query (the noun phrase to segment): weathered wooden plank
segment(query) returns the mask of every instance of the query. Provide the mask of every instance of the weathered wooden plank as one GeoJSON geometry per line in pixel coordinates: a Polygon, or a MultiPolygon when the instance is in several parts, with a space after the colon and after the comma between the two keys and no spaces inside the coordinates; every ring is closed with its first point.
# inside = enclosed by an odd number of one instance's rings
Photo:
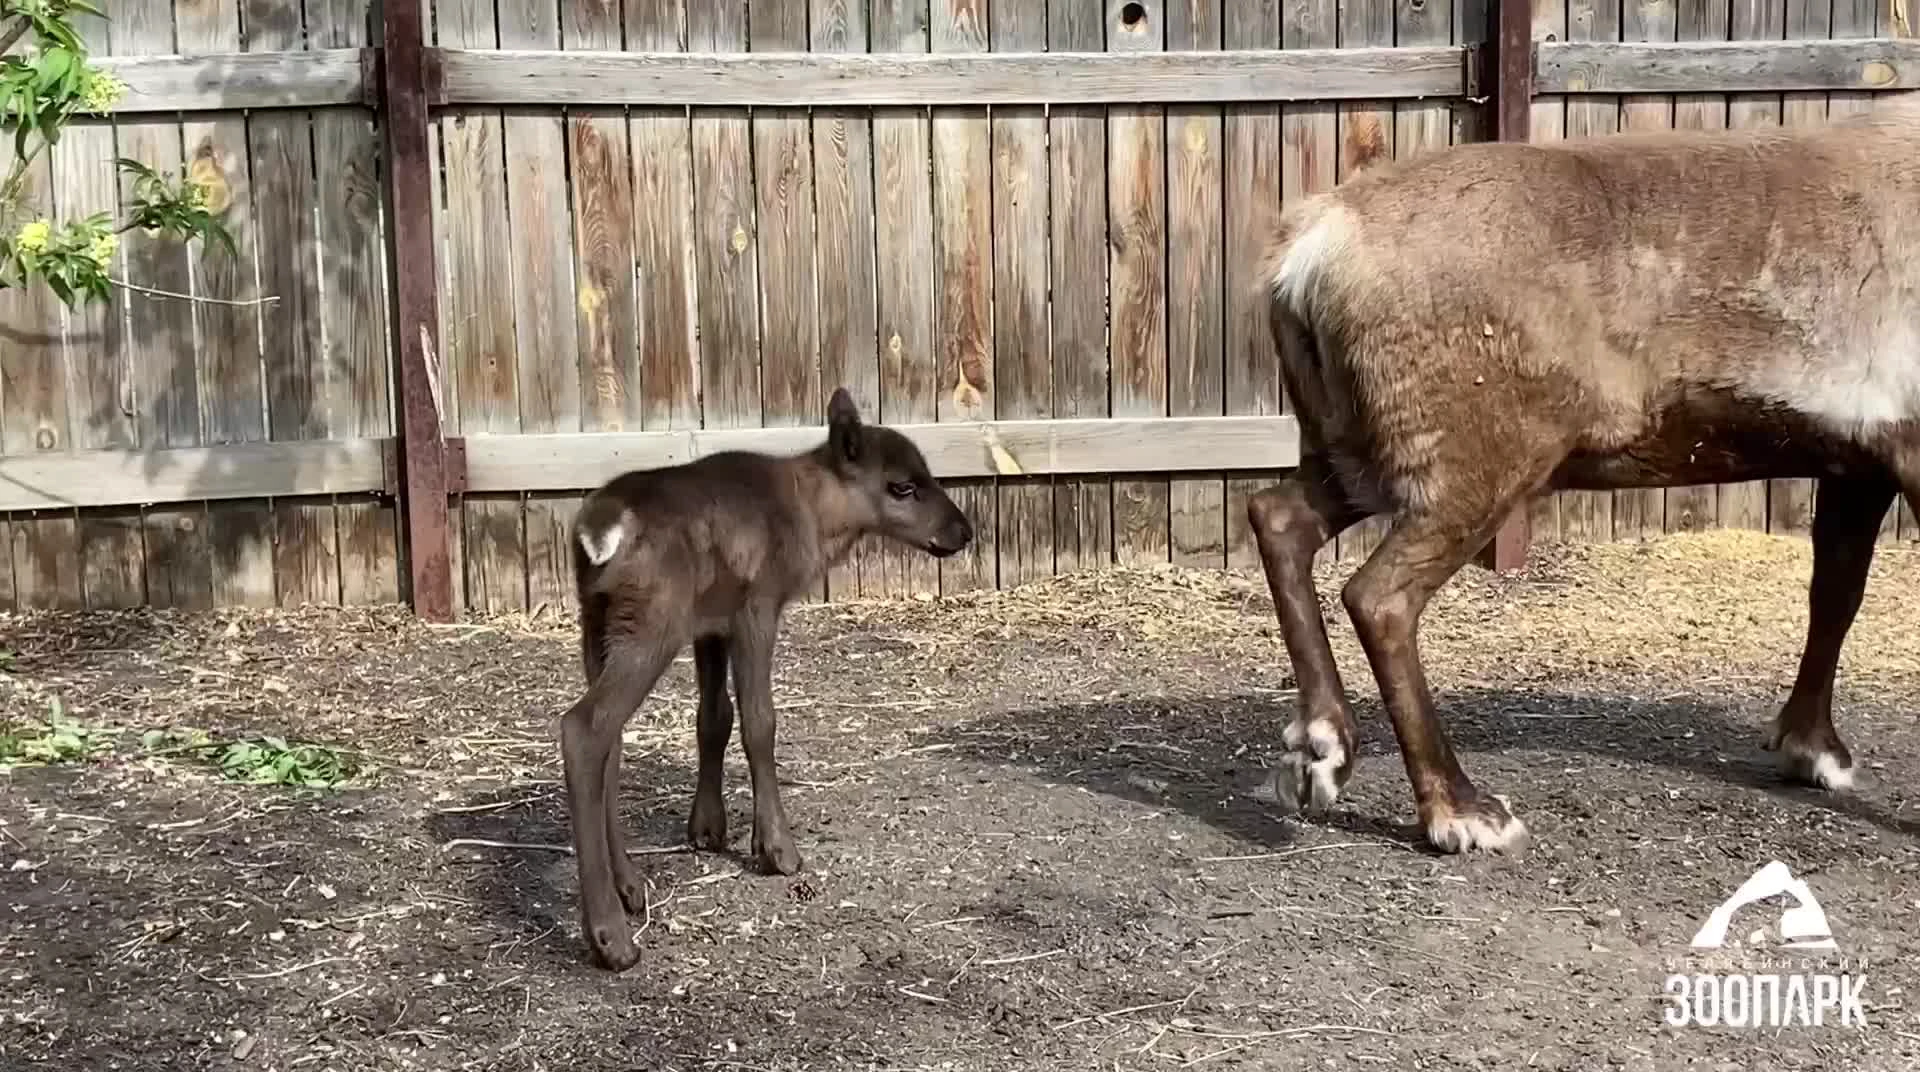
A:
{"type": "MultiPolygon", "coordinates": [[[[367,105],[371,99],[366,73],[372,69],[369,53],[359,47],[306,51],[224,51],[217,53],[96,56],[93,62],[127,84],[127,91],[110,111],[120,115],[159,112],[293,109],[331,105],[367,105]]],[[[116,6],[108,10],[118,26],[128,26],[133,7],[116,6]]],[[[190,49],[183,39],[178,47],[184,52],[190,49]]],[[[183,3],[182,14],[195,4],[183,3]]],[[[298,4],[289,5],[298,16],[298,4]]],[[[171,50],[170,40],[162,45],[171,50]]]]}
{"type": "MultiPolygon", "coordinates": [[[[991,113],[992,181],[993,415],[1003,419],[1045,418],[1052,414],[1052,367],[1048,303],[1050,181],[1046,121],[1042,108],[1033,106],[996,106],[991,113]]],[[[1050,479],[1002,480],[998,492],[999,583],[1009,587],[1053,574],[1053,491],[1050,479]]],[[[1046,5],[991,3],[990,41],[997,48],[1038,51],[1046,46],[1046,5]]]]}
{"type": "MultiPolygon", "coordinates": [[[[110,303],[90,304],[69,314],[66,342],[68,357],[72,448],[134,448],[139,435],[136,371],[131,367],[124,292],[116,292],[110,303]]],[[[143,554],[138,511],[115,511],[105,524],[98,516],[80,517],[72,530],[60,525],[37,534],[42,545],[33,549],[32,562],[39,567],[58,566],[73,570],[71,585],[49,577],[34,578],[32,588],[73,598],[74,605],[130,605],[144,599],[143,554]],[[73,542],[59,551],[44,545],[55,533],[72,534],[73,542]]],[[[80,120],[67,128],[55,149],[53,181],[59,214],[77,219],[98,212],[116,213],[118,206],[117,138],[111,124],[80,120]]],[[[75,26],[93,54],[104,57],[115,47],[107,21],[75,14],[75,26]]],[[[123,246],[113,270],[124,278],[128,254],[123,246]]]]}
{"type": "MultiPolygon", "coordinates": [[[[261,310],[269,435],[273,440],[324,439],[329,435],[326,408],[330,372],[324,347],[318,274],[317,187],[310,116],[304,113],[278,112],[252,116],[249,121],[250,158],[255,190],[259,248],[266,252],[259,264],[262,291],[279,299],[261,310]]],[[[282,605],[338,602],[339,584],[332,503],[307,500],[280,500],[273,505],[276,591],[282,605]]],[[[299,50],[305,46],[302,10],[276,0],[245,0],[246,43],[250,51],[299,50]]]]}
{"type": "MultiPolygon", "coordinates": [[[[1920,85],[1920,41],[1881,39],[1855,39],[1824,41],[1678,42],[1662,39],[1643,42],[1568,42],[1540,45],[1535,88],[1537,92],[1594,94],[1836,90],[1873,91],[1908,90],[1920,85]]],[[[1629,3],[1629,30],[1637,20],[1629,3]]]]}
{"type": "Polygon", "coordinates": [[[16,606],[22,609],[77,609],[85,605],[81,581],[79,530],[74,512],[16,515],[12,520],[10,554],[16,606]]]}
{"type": "MultiPolygon", "coordinates": [[[[1613,492],[1614,537],[1640,538],[1664,532],[1667,497],[1661,489],[1627,489],[1613,492]]],[[[1672,42],[1676,34],[1675,8],[1671,0],[1625,0],[1621,9],[1621,37],[1623,41],[1672,42]]],[[[1621,130],[1647,130],[1668,129],[1672,126],[1673,104],[1670,96],[1624,96],[1620,102],[1619,124],[1621,130]]]]}
{"type": "Polygon", "coordinates": [[[527,607],[531,614],[570,617],[577,613],[578,603],[573,571],[571,527],[583,497],[575,495],[528,495],[525,504],[525,538],[527,573],[527,607]]]}
{"type": "MultiPolygon", "coordinates": [[[[639,274],[633,309],[638,319],[639,379],[631,386],[643,428],[696,427],[700,421],[700,351],[694,340],[695,303],[692,130],[685,107],[635,108],[629,112],[633,179],[633,251],[639,274]]],[[[627,47],[668,52],[686,47],[687,19],[684,0],[628,0],[625,6],[627,47]]]]}
{"type": "Polygon", "coordinates": [[[138,510],[129,511],[115,508],[106,511],[81,513],[78,526],[81,565],[80,586],[84,605],[90,609],[115,609],[141,606],[147,602],[145,556],[141,516],[138,510]]]}
{"type": "MultiPolygon", "coordinates": [[[[508,110],[503,117],[503,140],[507,164],[507,197],[512,243],[493,243],[493,256],[511,259],[521,427],[526,431],[560,432],[580,429],[581,384],[576,331],[576,296],[572,276],[572,239],[568,204],[563,120],[549,112],[508,110]]],[[[558,8],[551,0],[502,0],[497,4],[502,49],[553,48],[559,43],[558,8]]]]}
{"type": "MultiPolygon", "coordinates": [[[[1531,104],[1528,126],[1529,140],[1536,143],[1561,140],[1565,137],[1566,98],[1559,95],[1536,95],[1531,104]]],[[[1565,514],[1564,502],[1568,493],[1534,495],[1529,506],[1529,539],[1536,541],[1554,541],[1562,539],[1565,514]]],[[[1567,32],[1568,4],[1563,0],[1532,0],[1532,35],[1533,42],[1564,40],[1567,32]]],[[[1398,133],[1403,140],[1415,134],[1402,128],[1398,133]]],[[[1408,118],[1403,112],[1398,119],[1404,125],[1408,118]]],[[[1405,33],[1406,23],[1404,15],[1400,31],[1405,33]]]]}
{"type": "MultiPolygon", "coordinates": [[[[566,122],[573,235],[578,376],[582,386],[580,417],[583,430],[623,431],[642,427],[640,352],[636,331],[635,213],[628,122],[618,109],[571,111],[566,122]]],[[[567,49],[619,49],[624,33],[620,0],[585,0],[571,7],[561,26],[567,49]]],[[[529,520],[530,538],[537,527],[529,520]]],[[[658,269],[649,261],[649,275],[658,269]]]]}
{"type": "Polygon", "coordinates": [[[28,453],[0,456],[0,512],[79,507],[160,504],[205,499],[234,499],[378,491],[384,486],[381,441],[374,439],[310,439],[140,451],[118,447],[73,451],[28,453]]]}
{"type": "MultiPolygon", "coordinates": [[[[1768,483],[1768,530],[1776,534],[1810,536],[1815,481],[1811,480],[1775,480],[1768,483]]],[[[1785,0],[1784,33],[1788,39],[1825,39],[1832,33],[1834,5],[1830,0],[1785,0]]],[[[1828,121],[1828,96],[1820,91],[1783,94],[1782,125],[1820,124],[1828,121]]]]}
{"type": "MultiPolygon", "coordinates": [[[[992,323],[993,250],[991,129],[985,109],[973,107],[935,107],[932,112],[937,334],[941,348],[937,418],[971,420],[994,413],[994,337],[992,323]]],[[[967,551],[939,562],[942,593],[993,586],[997,583],[998,498],[991,484],[954,487],[953,498],[972,519],[977,538],[967,551]]],[[[930,13],[930,40],[934,53],[981,52],[987,47],[987,0],[935,0],[930,13]]]]}
{"type": "MultiPolygon", "coordinates": [[[[510,227],[503,115],[497,109],[446,115],[440,121],[448,233],[446,262],[447,357],[458,428],[463,434],[515,432],[520,428],[521,351],[516,335],[513,261],[500,239],[510,227]]],[[[464,601],[469,607],[491,611],[524,606],[524,549],[519,543],[518,496],[503,502],[464,497],[460,501],[460,563],[464,601]],[[513,524],[505,524],[499,514],[511,512],[513,524]],[[491,535],[483,541],[474,537],[482,529],[491,535]]],[[[500,42],[493,0],[439,0],[434,11],[438,40],[442,46],[495,48],[500,42]]]]}
{"type": "MultiPolygon", "coordinates": [[[[760,384],[762,422],[775,427],[813,422],[823,410],[815,305],[816,261],[814,171],[809,144],[811,131],[805,110],[756,107],[751,122],[760,268],[761,360],[760,384]]],[[[807,0],[750,0],[748,7],[748,43],[753,50],[805,51],[808,43],[807,0]]],[[[824,577],[803,598],[809,602],[826,598],[824,577]]]]}
{"type": "MultiPolygon", "coordinates": [[[[257,296],[254,207],[245,117],[237,112],[195,115],[182,128],[189,174],[207,190],[207,204],[233,238],[234,252],[217,243],[199,243],[193,254],[193,293],[222,302],[244,302],[257,296]]],[[[266,415],[262,395],[263,363],[258,310],[250,305],[203,304],[194,306],[198,350],[200,425],[206,443],[260,442],[266,435],[266,415]]],[[[210,558],[210,599],[217,605],[272,605],[274,595],[270,544],[258,538],[270,526],[270,506],[264,501],[231,500],[208,503],[203,532],[210,558]]],[[[176,0],[174,11],[177,48],[188,55],[238,53],[242,43],[238,0],[176,0]]]]}
{"type": "MultiPolygon", "coordinates": [[[[1282,115],[1277,104],[1229,105],[1224,111],[1223,186],[1225,310],[1224,384],[1227,414],[1265,415],[1282,413],[1278,356],[1271,337],[1268,315],[1258,296],[1261,289],[1252,276],[1260,259],[1263,228],[1268,227],[1279,209],[1282,175],[1282,115]]],[[[1222,45],[1224,49],[1277,49],[1284,45],[1278,0],[1246,0],[1222,5],[1222,45]]],[[[1259,489],[1261,481],[1230,477],[1228,484],[1228,563],[1241,566],[1259,561],[1246,520],[1245,501],[1259,489]]],[[[1288,127],[1287,150],[1311,154],[1306,163],[1323,162],[1330,182],[1336,145],[1332,133],[1332,104],[1317,109],[1325,118],[1326,139],[1299,140],[1310,128],[1297,120],[1288,127]]],[[[1310,9],[1326,46],[1334,44],[1334,26],[1330,16],[1320,22],[1321,4],[1288,3],[1287,10],[1306,18],[1310,9]]]]}
{"type": "MultiPolygon", "coordinates": [[[[1147,417],[1167,414],[1168,395],[1165,111],[1156,104],[1112,105],[1108,125],[1108,247],[1110,251],[1110,354],[1112,411],[1116,417],[1147,417]]],[[[1113,557],[1122,563],[1165,562],[1170,558],[1170,507],[1166,480],[1114,480],[1113,557]]],[[[1165,23],[1160,3],[1145,3],[1132,10],[1116,5],[1107,19],[1107,47],[1145,59],[1165,48],[1165,23]]]]}
{"type": "MultiPolygon", "coordinates": [[[[1223,224],[1223,119],[1217,107],[1175,105],[1167,108],[1168,289],[1167,294],[1169,360],[1168,377],[1169,412],[1176,416],[1214,416],[1224,414],[1224,271],[1220,242],[1223,224]]],[[[1222,477],[1212,476],[1202,479],[1178,479],[1169,482],[1169,541],[1171,558],[1175,563],[1218,568],[1227,563],[1226,485],[1222,477]]],[[[1215,49],[1220,46],[1222,5],[1218,0],[1190,0],[1166,8],[1167,45],[1175,49],[1215,49]]]]}
{"type": "MultiPolygon", "coordinates": [[[[389,387],[391,377],[383,202],[378,165],[376,132],[370,116],[361,110],[335,107],[317,110],[312,117],[316,173],[330,178],[319,184],[317,213],[324,279],[320,312],[328,383],[324,394],[329,436],[390,436],[394,427],[389,387]]],[[[391,503],[364,497],[334,503],[342,601],[388,603],[400,598],[398,555],[381,560],[375,557],[395,547],[398,519],[391,503]]],[[[307,43],[313,47],[356,47],[368,44],[366,0],[306,0],[307,43]]]]}
{"type": "MultiPolygon", "coordinates": [[[[66,373],[62,366],[62,314],[60,305],[42,284],[0,290],[0,325],[4,325],[4,345],[0,345],[0,497],[18,490],[8,474],[10,465],[37,455],[61,457],[72,439],[66,373]]],[[[65,512],[17,516],[10,521],[4,550],[7,600],[21,609],[80,606],[78,545],[73,514],[65,512]]],[[[64,154],[58,169],[45,159],[28,166],[17,197],[23,219],[55,212],[56,207],[54,180],[71,172],[64,154]]],[[[83,409],[71,415],[84,426],[89,416],[83,409]]],[[[74,402],[87,400],[84,383],[74,402]]],[[[112,133],[105,131],[110,152],[112,133]]]]}
{"type": "MultiPolygon", "coordinates": [[[[700,54],[443,50],[446,104],[777,106],[998,105],[1172,103],[1402,98],[1456,96],[1464,91],[1464,50],[1452,47],[1301,50],[1280,55],[1249,49],[1156,54],[1150,57],[1012,50],[974,55],[882,53],[863,55],[770,54],[729,55],[708,44],[700,54]]],[[[986,21],[970,0],[939,0],[942,5],[962,5],[965,17],[986,21]]],[[[1031,5],[993,5],[997,21],[1002,7],[1032,11],[1031,5]]]]}
{"type": "MultiPolygon", "coordinates": [[[[875,419],[896,423],[932,423],[938,410],[940,368],[934,335],[935,266],[930,117],[925,108],[898,108],[873,111],[874,228],[885,240],[876,242],[876,310],[880,355],[880,384],[875,419]]],[[[862,573],[863,595],[899,596],[940,591],[938,561],[915,550],[889,546],[873,562],[878,574],[862,573]]],[[[928,47],[927,0],[871,0],[871,47],[879,52],[924,52],[928,47]]]]}
{"type": "MultiPolygon", "coordinates": [[[[692,111],[692,150],[697,293],[703,420],[706,427],[748,427],[762,424],[760,308],[756,212],[749,118],[745,109],[696,107],[692,111]]],[[[718,0],[688,7],[689,47],[717,50],[745,50],[747,25],[743,0],[718,0]]]]}
{"type": "MultiPolygon", "coordinates": [[[[866,415],[879,412],[880,370],[876,340],[874,163],[870,117],[863,109],[820,108],[813,112],[812,137],[815,195],[817,321],[821,392],[830,393],[838,386],[846,386],[866,415]]],[[[868,14],[866,0],[831,0],[811,5],[809,39],[815,52],[864,51],[867,47],[868,14]]],[[[877,538],[863,542],[826,578],[829,599],[851,598],[882,587],[880,542],[877,538]]]]}
{"type": "MultiPolygon", "coordinates": [[[[1719,526],[1717,488],[1711,484],[1666,489],[1666,531],[1700,531],[1719,526]]],[[[1728,35],[1730,7],[1724,0],[1678,0],[1676,19],[1676,36],[1681,42],[1724,41],[1728,35]]],[[[1697,93],[1675,95],[1673,126],[1677,129],[1711,130],[1725,128],[1727,120],[1727,100],[1724,94],[1697,93]]]]}
{"type": "MultiPolygon", "coordinates": [[[[1397,147],[1395,105],[1385,99],[1340,105],[1338,112],[1339,138],[1338,169],[1339,181],[1344,182],[1369,166],[1393,158],[1397,147]]],[[[1378,46],[1393,43],[1395,28],[1394,0],[1359,0],[1340,4],[1338,18],[1341,44],[1356,47],[1378,46]]],[[[1358,560],[1370,555],[1388,529],[1388,518],[1378,516],[1362,520],[1338,536],[1334,542],[1334,555],[1340,560],[1358,560]]],[[[1429,7],[1444,0],[1429,0],[1429,7]]]]}
{"type": "MultiPolygon", "coordinates": [[[[920,447],[937,477],[947,479],[1117,473],[1122,475],[1218,472],[1222,459],[1231,459],[1236,469],[1251,471],[1292,467],[1298,460],[1298,428],[1292,416],[1240,416],[1005,420],[891,424],[920,447]],[[1006,471],[996,465],[989,443],[996,443],[1017,468],[1006,471]]],[[[825,429],[819,426],[630,433],[489,435],[468,436],[465,441],[469,489],[475,493],[588,489],[622,470],[680,464],[720,450],[749,450],[777,454],[796,453],[817,447],[825,438],[825,429]]]]}
{"type": "MultiPolygon", "coordinates": [[[[1067,418],[1103,417],[1109,414],[1107,335],[1108,237],[1106,165],[1107,129],[1105,109],[1098,105],[1065,105],[1049,108],[1051,260],[1052,413],[1067,418]]],[[[1095,477],[1056,481],[1053,488],[1054,569],[1061,573],[1107,565],[1113,554],[1113,498],[1110,480],[1095,477]]],[[[1105,47],[1107,4],[1102,0],[1049,0],[1049,48],[1055,51],[1098,51],[1105,47]]]]}
{"type": "MultiPolygon", "coordinates": [[[[127,361],[131,371],[138,443],[147,448],[191,446],[201,442],[198,356],[192,304],[129,292],[127,361]]],[[[143,523],[148,597],[158,606],[204,607],[211,602],[211,581],[203,523],[196,524],[191,507],[147,511],[143,523]]],[[[189,249],[179,241],[134,229],[123,236],[128,277],[137,284],[180,291],[190,290],[189,249]]],[[[184,162],[183,129],[178,117],[163,114],[118,120],[119,153],[168,175],[178,174],[184,162]]],[[[135,0],[115,7],[112,32],[116,49],[127,52],[171,52],[175,46],[173,0],[135,0]]],[[[121,175],[122,204],[131,203],[133,176],[121,175]]]]}

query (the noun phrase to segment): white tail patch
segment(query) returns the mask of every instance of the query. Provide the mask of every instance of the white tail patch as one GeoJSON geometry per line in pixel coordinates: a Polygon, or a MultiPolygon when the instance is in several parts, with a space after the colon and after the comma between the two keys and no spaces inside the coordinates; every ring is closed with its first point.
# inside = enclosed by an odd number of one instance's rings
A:
{"type": "Polygon", "coordinates": [[[610,560],[622,545],[626,537],[625,516],[623,512],[619,521],[599,533],[582,529],[578,534],[578,539],[589,560],[596,566],[603,565],[610,560]]]}
{"type": "Polygon", "coordinates": [[[1280,257],[1269,285],[1273,296],[1297,316],[1310,321],[1314,318],[1315,295],[1335,261],[1346,253],[1353,240],[1352,219],[1347,210],[1338,204],[1328,203],[1312,223],[1291,242],[1280,257]]]}

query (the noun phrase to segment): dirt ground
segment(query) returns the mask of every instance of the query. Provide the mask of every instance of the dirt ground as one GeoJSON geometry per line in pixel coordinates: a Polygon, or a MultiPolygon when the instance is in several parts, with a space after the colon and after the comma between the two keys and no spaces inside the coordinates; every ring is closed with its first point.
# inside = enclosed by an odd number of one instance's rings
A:
{"type": "MultiPolygon", "coordinates": [[[[1466,570],[1429,610],[1421,640],[1448,729],[1481,786],[1507,795],[1534,835],[1520,858],[1449,858],[1417,847],[1404,771],[1350,627],[1333,613],[1334,641],[1365,727],[1355,782],[1326,819],[1285,818],[1253,793],[1292,707],[1287,661],[1258,575],[1167,568],[1116,570],[942,601],[796,607],[784,638],[776,685],[784,794],[807,870],[795,879],[760,876],[737,857],[678,849],[692,788],[692,669],[683,659],[631,726],[622,777],[626,818],[655,902],[639,928],[644,960],[623,977],[590,968],[580,936],[553,724],[581,687],[573,623],[550,615],[429,628],[398,610],[0,616],[0,714],[35,719],[56,695],[75,719],[125,730],[108,757],[0,774],[0,1068],[127,1069],[900,1069],[1913,1069],[1920,1058],[1920,736],[1912,706],[1920,676],[1920,548],[1884,547],[1840,675],[1837,722],[1862,769],[1849,798],[1784,786],[1758,740],[1792,679],[1805,622],[1806,544],[1742,533],[1603,547],[1541,548],[1529,573],[1505,580],[1466,570]],[[1686,943],[1711,908],[1770,858],[1809,881],[1863,990],[1870,1025],[1732,1029],[1662,1025],[1662,979],[1703,968],[1686,943]],[[368,784],[331,793],[240,785],[201,765],[142,754],[140,732],[171,725],[326,742],[377,763],[368,784]]],[[[730,835],[743,853],[751,814],[737,736],[728,762],[730,835]]],[[[1772,925],[1757,907],[1734,932],[1772,925]]]]}

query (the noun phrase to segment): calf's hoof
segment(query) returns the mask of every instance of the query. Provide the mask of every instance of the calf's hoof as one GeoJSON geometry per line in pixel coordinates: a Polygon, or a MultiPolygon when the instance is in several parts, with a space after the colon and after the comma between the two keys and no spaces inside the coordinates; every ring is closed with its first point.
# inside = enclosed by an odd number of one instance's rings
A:
{"type": "Polygon", "coordinates": [[[697,849],[708,851],[720,851],[726,848],[726,816],[723,806],[703,806],[697,800],[688,820],[687,835],[688,842],[697,849]]]}
{"type": "Polygon", "coordinates": [[[1497,795],[1485,794],[1434,809],[1423,817],[1427,841],[1441,852],[1459,854],[1475,851],[1514,854],[1523,853],[1529,841],[1529,833],[1523,822],[1515,816],[1504,798],[1497,795]]]}
{"type": "Polygon", "coordinates": [[[629,928],[623,922],[617,924],[599,925],[586,924],[589,946],[594,962],[599,966],[617,973],[626,971],[638,963],[640,955],[629,928]]]}
{"type": "Polygon", "coordinates": [[[1287,809],[1302,812],[1324,812],[1337,800],[1353,769],[1353,736],[1335,722],[1324,718],[1308,722],[1294,721],[1283,730],[1283,743],[1289,749],[1257,795],[1287,809]]]}
{"type": "Polygon", "coordinates": [[[756,837],[752,853],[763,871],[770,875],[795,875],[803,868],[802,858],[789,836],[762,840],[756,837]]]}

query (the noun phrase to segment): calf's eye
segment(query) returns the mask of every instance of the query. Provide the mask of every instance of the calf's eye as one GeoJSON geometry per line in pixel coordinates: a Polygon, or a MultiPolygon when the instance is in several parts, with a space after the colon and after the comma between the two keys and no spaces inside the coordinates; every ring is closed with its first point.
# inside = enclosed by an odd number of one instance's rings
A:
{"type": "Polygon", "coordinates": [[[898,499],[904,499],[913,497],[917,490],[915,484],[911,482],[890,482],[887,488],[890,495],[898,499]]]}

